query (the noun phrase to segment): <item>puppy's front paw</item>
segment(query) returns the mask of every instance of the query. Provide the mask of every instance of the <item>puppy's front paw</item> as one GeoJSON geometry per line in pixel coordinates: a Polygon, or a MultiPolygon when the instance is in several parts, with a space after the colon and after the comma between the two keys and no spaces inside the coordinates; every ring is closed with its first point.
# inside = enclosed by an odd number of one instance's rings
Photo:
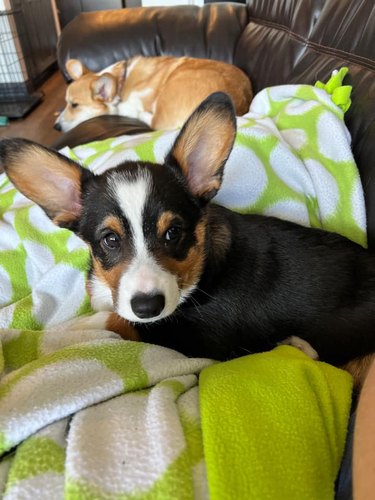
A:
{"type": "Polygon", "coordinates": [[[293,346],[297,348],[303,352],[312,359],[315,360],[319,360],[319,356],[316,350],[306,341],[296,336],[290,336],[278,344],[281,345],[289,345],[293,346]]]}
{"type": "Polygon", "coordinates": [[[91,315],[81,316],[67,322],[62,325],[65,329],[76,330],[107,330],[106,325],[110,315],[115,313],[105,311],[101,311],[91,315]]]}

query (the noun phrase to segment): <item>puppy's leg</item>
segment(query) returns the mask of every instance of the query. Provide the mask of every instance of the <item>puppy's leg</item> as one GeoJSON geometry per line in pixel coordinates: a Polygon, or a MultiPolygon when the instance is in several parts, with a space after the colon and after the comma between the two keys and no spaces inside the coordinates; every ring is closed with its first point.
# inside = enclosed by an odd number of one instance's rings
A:
{"type": "MultiPolygon", "coordinates": [[[[375,353],[360,357],[350,361],[341,367],[340,368],[349,372],[353,376],[354,382],[353,381],[354,387],[358,392],[361,389],[370,367],[375,357],[375,353]]],[[[296,336],[291,336],[278,344],[280,345],[290,345],[299,349],[314,360],[319,360],[318,353],[311,346],[308,342],[296,336]]]]}
{"type": "Polygon", "coordinates": [[[130,340],[139,341],[140,339],[139,335],[135,327],[131,325],[128,321],[122,318],[114,312],[101,311],[89,316],[84,316],[77,318],[66,324],[64,326],[72,330],[90,330],[95,329],[104,330],[108,330],[116,333],[126,340],[130,340]]]}
{"type": "Polygon", "coordinates": [[[354,389],[360,390],[363,384],[368,372],[371,365],[375,357],[375,354],[370,354],[365,356],[364,356],[350,361],[341,367],[343,369],[349,372],[353,376],[354,382],[354,389]]]}
{"type": "Polygon", "coordinates": [[[312,347],[308,342],[296,336],[290,336],[278,344],[281,345],[289,345],[293,346],[297,348],[303,352],[312,359],[315,360],[319,360],[318,352],[314,349],[312,347]]]}

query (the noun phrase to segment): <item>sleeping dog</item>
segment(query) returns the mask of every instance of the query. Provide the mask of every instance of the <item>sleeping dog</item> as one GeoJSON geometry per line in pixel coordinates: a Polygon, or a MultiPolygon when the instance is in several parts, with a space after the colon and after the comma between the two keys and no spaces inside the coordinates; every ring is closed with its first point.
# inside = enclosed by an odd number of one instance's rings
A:
{"type": "Polygon", "coordinates": [[[179,128],[203,99],[213,92],[222,91],[230,95],[234,103],[237,115],[242,115],[248,111],[252,96],[251,84],[245,73],[233,65],[218,61],[185,57],[144,57],[138,56],[125,61],[120,61],[104,69],[98,73],[94,73],[87,69],[79,60],[71,59],[66,62],[66,70],[73,81],[68,87],[66,93],[66,106],[56,121],[55,128],[65,132],[82,122],[99,115],[114,114],[138,119],[155,129],[163,130],[179,128]]]}
{"type": "Polygon", "coordinates": [[[233,145],[236,131],[235,113],[231,101],[225,94],[215,93],[207,98],[185,123],[163,165],[144,162],[126,162],[97,176],[57,153],[25,140],[3,140],[0,147],[0,158],[10,179],[19,190],[38,204],[57,225],[72,229],[90,246],[92,258],[88,287],[94,309],[102,312],[91,317],[98,328],[114,329],[125,338],[150,342],[170,347],[191,356],[203,356],[223,360],[268,349],[295,336],[310,344],[323,360],[339,366],[375,351],[375,257],[358,245],[336,234],[300,226],[293,223],[259,215],[242,215],[209,203],[220,188],[226,161],[233,145]]]}

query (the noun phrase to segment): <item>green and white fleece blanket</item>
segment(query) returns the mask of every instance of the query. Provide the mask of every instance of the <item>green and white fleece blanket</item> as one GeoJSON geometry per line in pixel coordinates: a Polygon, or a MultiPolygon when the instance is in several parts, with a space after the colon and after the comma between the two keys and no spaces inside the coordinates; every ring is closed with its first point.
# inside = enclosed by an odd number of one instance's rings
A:
{"type": "MultiPolygon", "coordinates": [[[[55,227],[40,209],[16,191],[3,174],[0,178],[0,439],[0,490],[5,498],[88,498],[92,499],[153,498],[202,498],[207,497],[211,474],[207,483],[205,457],[210,445],[202,434],[198,397],[198,373],[212,361],[186,358],[178,353],[159,347],[122,341],[110,332],[81,329],[79,324],[63,323],[91,311],[84,286],[89,258],[86,246],[71,232],[55,227]]],[[[227,164],[223,186],[215,201],[241,212],[259,212],[338,232],[366,246],[366,226],[364,200],[359,175],[350,149],[350,137],[343,120],[351,91],[340,85],[344,73],[340,71],[327,85],[320,88],[304,85],[282,86],[265,89],[256,96],[247,115],[238,119],[238,132],[235,145],[227,164]]],[[[97,173],[128,159],[162,162],[177,133],[172,131],[116,138],[63,151],[97,173]]],[[[308,446],[308,453],[316,453],[314,446],[308,446]]]]}

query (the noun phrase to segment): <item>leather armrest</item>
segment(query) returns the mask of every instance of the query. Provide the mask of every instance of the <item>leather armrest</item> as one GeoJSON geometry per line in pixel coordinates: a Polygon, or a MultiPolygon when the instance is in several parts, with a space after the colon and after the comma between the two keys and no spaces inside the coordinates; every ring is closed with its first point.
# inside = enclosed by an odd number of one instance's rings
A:
{"type": "Polygon", "coordinates": [[[78,125],[69,131],[64,133],[50,146],[57,150],[67,146],[72,148],[90,142],[115,137],[122,135],[133,135],[153,131],[150,127],[144,123],[138,120],[126,117],[115,115],[105,115],[90,119],[78,125]]]}

